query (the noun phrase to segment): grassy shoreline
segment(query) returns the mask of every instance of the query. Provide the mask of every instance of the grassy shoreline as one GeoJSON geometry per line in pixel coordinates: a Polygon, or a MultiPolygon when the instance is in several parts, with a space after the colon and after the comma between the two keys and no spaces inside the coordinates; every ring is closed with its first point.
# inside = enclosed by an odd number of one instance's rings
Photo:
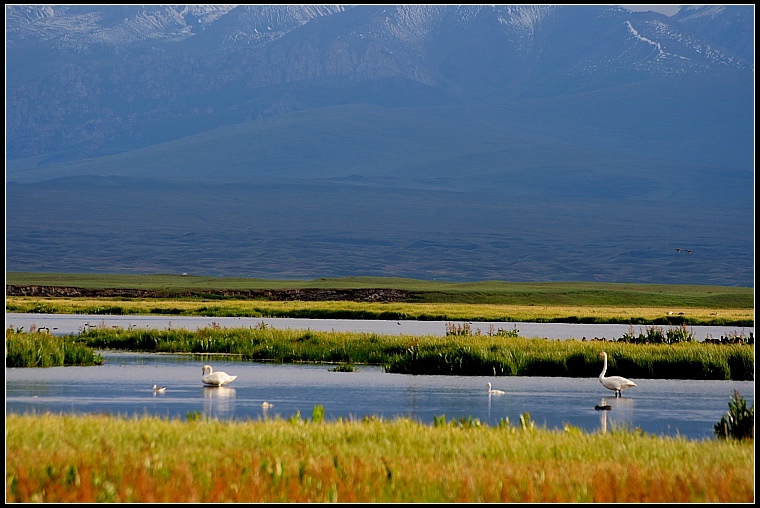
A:
{"type": "Polygon", "coordinates": [[[387,372],[410,374],[449,375],[595,377],[600,371],[599,352],[606,351],[610,356],[610,374],[623,371],[627,377],[644,378],[753,380],[754,376],[754,344],[717,344],[694,342],[679,342],[667,344],[646,344],[605,341],[540,340],[500,334],[482,335],[427,336],[382,335],[371,333],[273,329],[264,325],[254,328],[235,328],[209,327],[193,331],[184,329],[168,330],[93,328],[76,335],[57,337],[47,333],[6,330],[6,367],[34,367],[55,365],[47,358],[55,355],[60,361],[63,346],[85,348],[170,353],[233,355],[243,361],[266,361],[284,363],[304,362],[345,365],[362,364],[382,365],[387,372]]]}

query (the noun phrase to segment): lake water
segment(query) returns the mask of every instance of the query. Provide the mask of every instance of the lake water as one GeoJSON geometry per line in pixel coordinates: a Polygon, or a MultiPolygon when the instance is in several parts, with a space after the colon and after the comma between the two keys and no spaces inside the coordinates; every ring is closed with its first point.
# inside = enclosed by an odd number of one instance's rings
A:
{"type": "MultiPolygon", "coordinates": [[[[239,327],[256,327],[262,322],[275,329],[290,329],[320,331],[348,331],[372,333],[387,335],[422,335],[445,336],[447,323],[456,321],[372,320],[273,318],[204,317],[132,316],[78,315],[14,313],[6,313],[6,327],[30,329],[34,327],[45,327],[53,333],[62,335],[79,333],[85,326],[98,326],[124,328],[150,328],[154,329],[183,328],[192,330],[217,325],[230,328],[239,327]]],[[[537,338],[566,339],[598,338],[617,339],[631,330],[631,325],[506,322],[470,322],[473,333],[479,330],[484,334],[497,329],[511,330],[517,328],[521,336],[537,338]]],[[[717,338],[731,334],[754,334],[754,327],[743,328],[720,326],[690,326],[689,329],[700,342],[708,337],[717,338]]],[[[645,332],[646,326],[633,326],[634,333],[645,332]]]]}
{"type": "Polygon", "coordinates": [[[446,415],[447,420],[472,418],[496,426],[501,419],[508,418],[512,425],[519,425],[520,414],[529,413],[537,425],[561,429],[567,424],[592,432],[613,429],[617,426],[640,429],[649,434],[674,436],[679,435],[692,439],[714,439],[712,428],[727,411],[734,390],[738,390],[751,406],[754,402],[754,382],[643,379],[617,399],[594,378],[443,376],[418,376],[386,373],[378,366],[357,366],[355,372],[331,372],[328,365],[287,365],[203,358],[197,355],[156,354],[101,351],[106,365],[90,367],[6,368],[6,413],[107,413],[126,416],[154,415],[182,419],[195,412],[211,418],[241,420],[280,417],[286,419],[299,414],[308,419],[315,405],[323,405],[327,420],[373,416],[386,418],[409,417],[431,425],[436,416],[446,415]],[[210,363],[216,369],[239,377],[229,385],[219,388],[203,387],[201,380],[201,366],[210,363]],[[488,395],[486,382],[507,393],[503,395],[488,395]],[[154,384],[168,387],[165,393],[153,393],[154,384]],[[610,411],[597,411],[595,405],[611,405],[610,411]],[[262,405],[265,401],[274,405],[266,410],[262,405]]]}

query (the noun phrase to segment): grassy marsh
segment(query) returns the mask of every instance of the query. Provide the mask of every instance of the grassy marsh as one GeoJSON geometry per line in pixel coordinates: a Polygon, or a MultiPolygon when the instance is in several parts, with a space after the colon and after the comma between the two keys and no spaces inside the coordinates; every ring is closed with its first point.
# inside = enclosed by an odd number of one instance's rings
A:
{"type": "Polygon", "coordinates": [[[47,414],[33,416],[9,414],[6,418],[6,502],[672,502],[754,502],[754,441],[725,440],[693,441],[644,435],[639,432],[615,429],[605,434],[586,434],[571,426],[558,432],[534,427],[528,417],[518,426],[505,421],[494,427],[482,425],[476,420],[446,422],[443,416],[431,427],[408,419],[323,422],[299,418],[237,422],[169,420],[151,417],[129,419],[104,415],[74,416],[47,414]]]}
{"type": "MultiPolygon", "coordinates": [[[[447,422],[442,414],[431,427],[407,419],[321,422],[316,407],[311,420],[299,418],[236,422],[190,418],[185,421],[146,417],[130,419],[105,415],[6,414],[6,502],[659,502],[754,502],[754,441],[727,439],[699,441],[651,436],[623,428],[590,435],[570,426],[559,432],[534,427],[528,414],[520,423],[504,421],[492,428],[472,419],[447,422]]],[[[610,353],[610,375],[618,368],[630,377],[673,377],[673,367],[687,379],[754,379],[754,346],[683,343],[666,345],[541,340],[483,334],[451,337],[385,336],[374,334],[276,330],[261,326],[257,329],[147,330],[93,329],[70,340],[83,347],[232,355],[245,360],[385,365],[390,370],[436,374],[597,376],[600,370],[599,350],[610,353]]],[[[6,297],[6,312],[287,317],[346,317],[369,319],[416,319],[494,321],[562,321],[573,317],[586,322],[754,326],[754,294],[751,288],[585,284],[438,283],[403,279],[350,278],[276,282],[282,287],[389,287],[428,292],[415,302],[385,303],[276,301],[190,298],[181,299],[53,298],[6,297]]],[[[134,276],[7,274],[7,283],[102,287],[207,287],[272,288],[273,281],[171,276],[134,276]]],[[[53,341],[47,333],[6,330],[6,352],[9,333],[32,350],[41,350],[36,341],[53,341]]]]}
{"type": "Polygon", "coordinates": [[[97,365],[102,364],[104,360],[100,355],[72,336],[62,337],[52,335],[45,331],[19,332],[12,329],[6,329],[6,367],[37,367],[72,366],[76,365],[80,366],[97,365]]]}
{"type": "MultiPolygon", "coordinates": [[[[610,356],[610,374],[620,369],[633,378],[754,380],[754,345],[740,344],[708,344],[696,342],[669,344],[630,344],[610,341],[542,340],[498,335],[416,336],[383,335],[371,333],[272,329],[263,324],[256,328],[234,328],[208,327],[193,331],[184,329],[158,330],[94,328],[66,339],[91,348],[170,353],[233,355],[242,360],[288,363],[305,362],[348,365],[361,364],[383,365],[386,371],[395,373],[451,375],[595,377],[600,371],[599,353],[604,349],[610,356]]],[[[8,329],[6,333],[6,348],[15,341],[22,345],[30,334],[36,338],[47,334],[21,332],[8,329]]],[[[6,357],[7,366],[23,367],[33,365],[9,364],[11,357],[6,357]]],[[[47,336],[56,343],[63,339],[47,336]]]]}

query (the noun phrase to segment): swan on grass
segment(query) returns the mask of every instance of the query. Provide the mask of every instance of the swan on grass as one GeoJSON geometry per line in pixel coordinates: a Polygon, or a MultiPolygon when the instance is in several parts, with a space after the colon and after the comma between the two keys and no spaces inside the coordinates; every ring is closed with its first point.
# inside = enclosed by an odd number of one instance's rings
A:
{"type": "Polygon", "coordinates": [[[489,381],[487,384],[488,388],[488,391],[489,395],[502,395],[507,393],[503,391],[498,389],[492,389],[492,385],[489,381]]]}
{"type": "Polygon", "coordinates": [[[204,385],[211,386],[221,386],[231,382],[237,378],[237,376],[232,376],[224,372],[214,372],[212,367],[209,365],[204,365],[202,369],[202,380],[204,385]]]}
{"type": "Polygon", "coordinates": [[[607,366],[607,352],[602,352],[598,355],[603,358],[603,369],[599,376],[599,380],[604,387],[615,392],[615,397],[622,397],[622,391],[628,388],[638,386],[634,382],[626,378],[619,376],[615,376],[605,377],[607,366]]]}

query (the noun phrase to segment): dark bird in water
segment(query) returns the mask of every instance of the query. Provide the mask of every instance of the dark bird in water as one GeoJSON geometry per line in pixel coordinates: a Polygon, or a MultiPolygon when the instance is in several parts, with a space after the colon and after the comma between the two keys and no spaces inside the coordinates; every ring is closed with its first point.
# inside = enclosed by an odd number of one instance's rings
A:
{"type": "Polygon", "coordinates": [[[679,248],[675,248],[676,252],[681,252],[681,249],[679,248]]]}
{"type": "Polygon", "coordinates": [[[611,410],[611,406],[609,405],[596,405],[595,408],[595,410],[607,410],[607,411],[611,410]]]}

